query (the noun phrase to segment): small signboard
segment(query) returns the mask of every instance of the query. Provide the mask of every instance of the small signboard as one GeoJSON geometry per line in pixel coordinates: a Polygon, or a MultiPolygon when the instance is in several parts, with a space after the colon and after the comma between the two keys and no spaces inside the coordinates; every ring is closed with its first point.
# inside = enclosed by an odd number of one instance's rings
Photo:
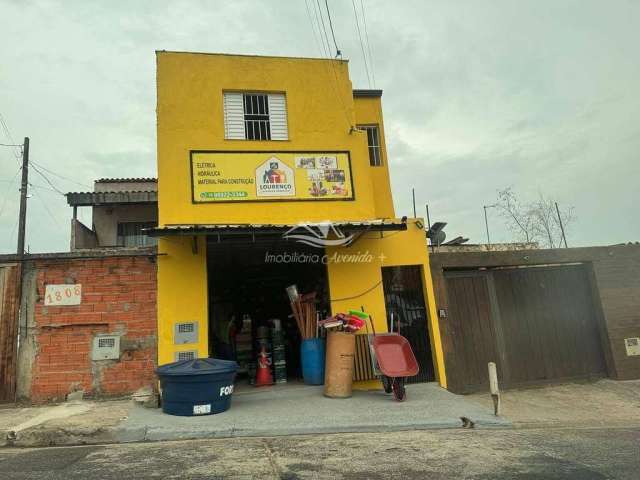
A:
{"type": "Polygon", "coordinates": [[[637,337],[633,338],[625,338],[625,344],[627,356],[640,356],[640,338],[637,337]]]}
{"type": "Polygon", "coordinates": [[[79,305],[81,302],[81,284],[62,284],[56,285],[50,284],[52,285],[46,285],[44,301],[44,306],[62,306],[79,305]]]}

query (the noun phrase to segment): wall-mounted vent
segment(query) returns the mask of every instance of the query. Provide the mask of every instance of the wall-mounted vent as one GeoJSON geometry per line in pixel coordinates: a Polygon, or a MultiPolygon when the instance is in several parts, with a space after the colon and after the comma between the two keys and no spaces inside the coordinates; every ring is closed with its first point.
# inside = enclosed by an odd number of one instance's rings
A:
{"type": "Polygon", "coordinates": [[[105,338],[98,338],[98,348],[111,348],[115,347],[116,339],[112,337],[109,337],[105,338]]]}
{"type": "Polygon", "coordinates": [[[195,329],[195,325],[192,323],[185,323],[183,324],[179,324],[178,327],[178,332],[181,333],[193,333],[195,329]]]}
{"type": "Polygon", "coordinates": [[[178,361],[193,360],[197,358],[197,352],[195,351],[181,351],[175,353],[175,361],[178,361]]]}
{"type": "Polygon", "coordinates": [[[178,345],[183,344],[189,344],[198,342],[198,322],[182,322],[175,324],[174,337],[174,344],[178,345]]]}
{"type": "Polygon", "coordinates": [[[91,359],[95,361],[104,360],[118,360],[120,357],[120,337],[116,335],[98,335],[94,337],[93,342],[91,355],[91,359]]]}

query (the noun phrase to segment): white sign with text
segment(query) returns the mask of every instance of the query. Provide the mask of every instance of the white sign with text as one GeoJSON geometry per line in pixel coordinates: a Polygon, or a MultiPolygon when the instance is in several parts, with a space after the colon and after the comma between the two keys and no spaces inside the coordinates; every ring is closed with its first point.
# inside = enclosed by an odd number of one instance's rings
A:
{"type": "Polygon", "coordinates": [[[60,306],[79,305],[81,302],[81,284],[60,284],[56,285],[50,284],[52,285],[46,285],[44,303],[45,306],[60,306]]]}

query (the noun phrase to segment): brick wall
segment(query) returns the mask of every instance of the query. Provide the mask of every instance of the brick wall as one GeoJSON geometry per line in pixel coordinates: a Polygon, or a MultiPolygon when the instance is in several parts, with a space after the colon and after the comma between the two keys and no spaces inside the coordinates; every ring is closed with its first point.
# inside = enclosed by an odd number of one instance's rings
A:
{"type": "Polygon", "coordinates": [[[143,386],[153,386],[155,382],[154,369],[156,365],[156,266],[154,257],[144,256],[90,258],[88,259],[72,258],[42,259],[33,262],[35,291],[33,307],[31,340],[33,344],[30,397],[33,402],[63,400],[71,391],[84,390],[86,395],[96,397],[117,396],[131,393],[143,386]],[[81,304],[73,306],[43,306],[46,284],[82,284],[81,304]],[[120,338],[120,360],[91,361],[92,340],[96,334],[117,334],[120,338]]]}

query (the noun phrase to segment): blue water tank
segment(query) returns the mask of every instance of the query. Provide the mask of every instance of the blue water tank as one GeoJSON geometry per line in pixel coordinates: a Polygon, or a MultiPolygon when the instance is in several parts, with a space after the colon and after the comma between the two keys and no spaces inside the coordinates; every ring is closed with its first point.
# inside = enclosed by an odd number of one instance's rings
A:
{"type": "Polygon", "coordinates": [[[224,412],[230,408],[231,401],[238,364],[234,361],[209,358],[198,359],[181,361],[163,365],[156,370],[160,380],[162,395],[162,408],[164,413],[181,416],[209,415],[224,412]]]}
{"type": "Polygon", "coordinates": [[[325,344],[324,339],[320,338],[302,340],[301,346],[301,359],[303,378],[305,384],[314,385],[321,385],[324,383],[325,369],[325,344]]]}

